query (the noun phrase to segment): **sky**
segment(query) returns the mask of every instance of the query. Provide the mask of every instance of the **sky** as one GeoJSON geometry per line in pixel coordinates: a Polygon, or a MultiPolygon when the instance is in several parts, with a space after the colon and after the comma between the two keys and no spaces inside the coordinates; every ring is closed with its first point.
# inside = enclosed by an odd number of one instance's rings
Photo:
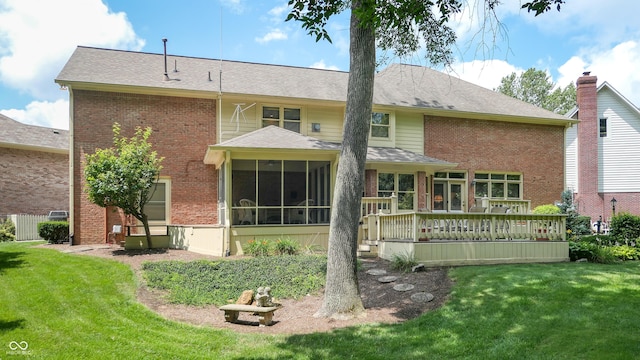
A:
{"type": "MultiPolygon", "coordinates": [[[[332,42],[318,41],[304,31],[299,22],[285,20],[289,10],[286,0],[0,0],[0,113],[25,124],[68,129],[69,94],[53,81],[77,46],[84,46],[156,53],[163,53],[163,38],[167,38],[167,52],[172,55],[342,70],[349,71],[349,13],[342,13],[330,20],[327,27],[332,42]]],[[[573,82],[586,70],[597,76],[599,85],[605,80],[636,106],[640,106],[640,23],[633,14],[640,14],[640,1],[624,0],[568,0],[559,13],[555,10],[537,17],[520,8],[521,0],[503,0],[495,12],[500,24],[490,23],[483,27],[483,0],[468,0],[464,11],[449,21],[458,38],[454,51],[455,60],[449,68],[431,66],[420,53],[402,59],[389,57],[387,62],[399,62],[428,66],[490,89],[496,89],[502,78],[514,72],[520,73],[530,68],[546,71],[552,81],[562,88],[573,82]]]]}

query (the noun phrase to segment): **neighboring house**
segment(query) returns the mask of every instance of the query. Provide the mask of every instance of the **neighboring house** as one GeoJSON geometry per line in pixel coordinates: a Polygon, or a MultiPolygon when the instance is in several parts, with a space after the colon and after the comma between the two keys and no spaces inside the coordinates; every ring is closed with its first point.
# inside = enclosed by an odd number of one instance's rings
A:
{"type": "MultiPolygon", "coordinates": [[[[171,241],[195,251],[217,254],[235,254],[249,239],[283,236],[303,240],[310,245],[326,245],[336,170],[339,159],[347,91],[347,72],[91,48],[78,47],[55,81],[70,90],[73,161],[72,198],[72,225],[76,244],[104,243],[114,224],[132,225],[121,214],[92,205],[83,192],[82,160],[98,147],[111,147],[113,122],[120,122],[124,134],[131,134],[136,126],[153,127],[151,140],[159,155],[165,157],[159,183],[150,207],[154,225],[170,225],[171,241]]],[[[558,201],[564,188],[564,130],[576,121],[421,66],[394,64],[376,74],[372,120],[364,181],[366,198],[395,196],[399,213],[466,214],[471,207],[495,201],[514,205],[522,214],[534,206],[558,201]]]]}
{"type": "Polygon", "coordinates": [[[28,125],[19,122],[0,114],[0,216],[15,214],[46,215],[50,210],[69,210],[69,132],[64,130],[28,125]]]}
{"type": "Polygon", "coordinates": [[[601,215],[603,220],[608,222],[613,214],[612,199],[615,199],[615,213],[626,212],[640,215],[640,110],[606,81],[597,86],[597,77],[585,72],[577,81],[577,107],[568,115],[579,120],[579,124],[568,129],[566,136],[566,180],[567,188],[573,190],[576,209],[582,215],[591,217],[592,221],[597,221],[601,215]]]}

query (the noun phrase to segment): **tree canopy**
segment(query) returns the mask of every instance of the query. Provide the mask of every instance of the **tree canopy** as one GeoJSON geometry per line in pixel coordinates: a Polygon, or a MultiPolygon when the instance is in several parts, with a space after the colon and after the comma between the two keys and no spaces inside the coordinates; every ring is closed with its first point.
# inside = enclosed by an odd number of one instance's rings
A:
{"type": "Polygon", "coordinates": [[[576,103],[576,86],[572,83],[563,88],[557,86],[545,71],[531,68],[520,74],[512,73],[502,78],[501,83],[495,90],[504,94],[549,110],[559,114],[564,114],[573,109],[576,103]]]}
{"type": "Polygon", "coordinates": [[[104,149],[96,149],[95,153],[86,156],[84,167],[85,189],[91,202],[102,207],[116,207],[121,209],[125,214],[130,215],[141,221],[145,229],[149,246],[151,246],[151,240],[147,216],[143,209],[150,199],[162,168],[161,163],[163,159],[158,157],[156,151],[152,151],[152,145],[148,140],[152,132],[150,127],[143,129],[137,126],[134,136],[129,138],[120,135],[121,129],[119,123],[114,123],[113,128],[113,147],[104,149]]]}

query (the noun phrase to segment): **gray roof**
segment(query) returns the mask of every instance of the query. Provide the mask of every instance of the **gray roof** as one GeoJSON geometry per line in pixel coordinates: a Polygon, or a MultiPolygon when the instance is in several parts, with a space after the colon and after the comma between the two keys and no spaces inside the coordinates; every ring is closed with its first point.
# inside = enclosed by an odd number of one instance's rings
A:
{"type": "MultiPolygon", "coordinates": [[[[269,150],[269,152],[278,151],[325,151],[338,153],[341,148],[340,144],[324,141],[275,126],[271,125],[209,147],[205,156],[205,163],[220,165],[223,160],[222,153],[227,150],[255,150],[260,151],[269,150]]],[[[434,165],[440,167],[453,167],[457,164],[429,157],[398,148],[369,147],[367,154],[367,163],[385,163],[421,165],[434,165]]]]}
{"type": "Polygon", "coordinates": [[[257,149],[282,150],[315,150],[339,152],[341,148],[339,144],[324,141],[276,126],[271,125],[211,146],[209,148],[234,149],[250,148],[257,149]]]}
{"type": "MultiPolygon", "coordinates": [[[[168,81],[164,79],[165,60],[163,54],[156,54],[84,47],[78,47],[56,79],[57,83],[73,86],[77,84],[96,86],[107,86],[111,85],[153,88],[157,91],[218,92],[229,94],[268,96],[340,102],[346,102],[348,72],[308,68],[167,55],[168,81]]],[[[574,121],[565,117],[524,102],[425,67],[402,64],[393,64],[375,76],[374,105],[411,108],[420,110],[426,113],[449,114],[457,116],[459,112],[466,113],[471,117],[493,115],[529,119],[542,119],[558,123],[574,121]]]]}
{"type": "Polygon", "coordinates": [[[27,125],[0,114],[0,147],[23,148],[30,148],[45,151],[63,153],[68,153],[69,149],[69,134],[68,130],[56,129],[31,125],[27,125]]]}
{"type": "Polygon", "coordinates": [[[408,164],[437,165],[445,167],[454,167],[458,164],[426,156],[406,150],[398,148],[380,147],[369,147],[367,154],[367,163],[392,163],[399,164],[399,163],[408,164]]]}

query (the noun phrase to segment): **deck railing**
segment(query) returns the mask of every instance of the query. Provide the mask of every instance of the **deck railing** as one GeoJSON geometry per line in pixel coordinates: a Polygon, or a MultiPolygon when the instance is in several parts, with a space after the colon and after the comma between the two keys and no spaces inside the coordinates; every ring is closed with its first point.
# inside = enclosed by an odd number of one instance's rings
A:
{"type": "Polygon", "coordinates": [[[401,240],[420,241],[443,240],[496,241],[501,239],[508,240],[545,240],[566,241],[566,215],[542,215],[509,213],[505,214],[499,213],[407,213],[405,214],[379,214],[377,234],[377,240],[401,240]]]}
{"type": "Polygon", "coordinates": [[[363,197],[361,201],[361,217],[364,217],[368,215],[382,213],[397,213],[397,198],[394,193],[391,197],[363,197]]]}

